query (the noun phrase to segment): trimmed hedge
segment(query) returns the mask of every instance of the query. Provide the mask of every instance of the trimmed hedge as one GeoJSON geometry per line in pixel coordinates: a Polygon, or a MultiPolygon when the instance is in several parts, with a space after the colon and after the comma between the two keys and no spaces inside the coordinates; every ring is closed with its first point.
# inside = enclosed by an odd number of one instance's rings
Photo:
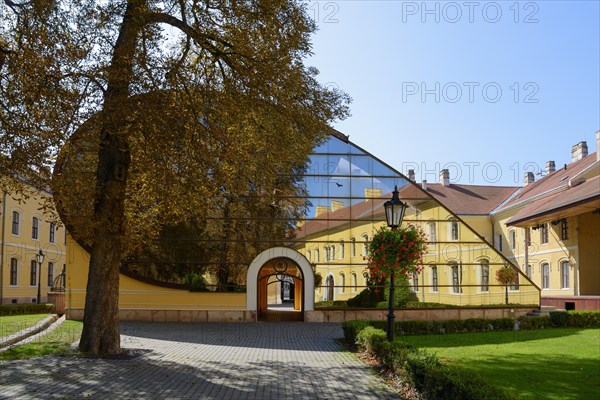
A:
{"type": "Polygon", "coordinates": [[[20,304],[16,305],[0,305],[0,316],[16,315],[25,314],[38,314],[51,313],[53,309],[54,305],[52,304],[20,304]]]}
{"type": "Polygon", "coordinates": [[[348,329],[356,330],[363,326],[357,333],[355,343],[359,349],[366,351],[376,357],[381,365],[388,370],[398,373],[402,372],[411,378],[416,388],[428,398],[435,399],[441,398],[452,400],[472,399],[491,400],[507,400],[515,398],[500,388],[489,384],[487,380],[472,372],[454,366],[442,364],[435,355],[419,350],[408,344],[400,342],[387,342],[385,331],[363,324],[356,323],[348,325],[348,329]]]}

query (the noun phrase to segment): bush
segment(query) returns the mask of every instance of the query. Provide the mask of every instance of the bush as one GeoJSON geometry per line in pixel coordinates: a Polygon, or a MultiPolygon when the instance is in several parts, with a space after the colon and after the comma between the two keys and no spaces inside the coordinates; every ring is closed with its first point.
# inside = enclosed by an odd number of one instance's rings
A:
{"type": "Polygon", "coordinates": [[[358,330],[355,342],[358,348],[368,352],[378,359],[381,366],[396,373],[406,370],[417,388],[429,398],[435,399],[440,398],[453,400],[466,399],[493,399],[497,400],[513,398],[502,389],[491,385],[486,380],[475,373],[456,367],[442,364],[436,356],[424,351],[417,350],[411,345],[397,341],[393,342],[388,342],[384,331],[369,325],[369,321],[352,321],[352,324],[345,324],[344,329],[358,330]]]}
{"type": "Polygon", "coordinates": [[[20,304],[16,305],[0,305],[0,316],[16,315],[27,314],[38,314],[51,313],[53,309],[54,305],[52,304],[20,304]]]}
{"type": "Polygon", "coordinates": [[[550,312],[549,315],[551,322],[552,326],[557,327],[561,327],[566,326],[567,322],[568,316],[567,312],[561,311],[562,312],[556,311],[552,312],[550,312]]]}
{"type": "Polygon", "coordinates": [[[342,327],[344,333],[344,337],[347,342],[353,345],[356,343],[356,338],[359,332],[365,328],[371,326],[370,321],[360,320],[354,320],[352,321],[347,321],[343,322],[342,327]]]}
{"type": "Polygon", "coordinates": [[[347,307],[347,301],[339,300],[335,300],[333,301],[320,301],[315,303],[315,307],[318,308],[343,308],[347,307]]]}
{"type": "Polygon", "coordinates": [[[204,277],[200,274],[194,273],[189,273],[184,275],[181,280],[183,284],[188,286],[190,292],[204,292],[208,291],[204,277]]]}
{"type": "Polygon", "coordinates": [[[567,311],[567,317],[566,326],[570,327],[589,328],[600,328],[600,311],[567,311]]]}
{"type": "Polygon", "coordinates": [[[496,387],[488,383],[488,381],[475,373],[455,366],[442,364],[438,361],[436,357],[423,353],[416,357],[411,357],[407,362],[407,368],[412,378],[416,388],[428,398],[435,399],[460,400],[494,400],[513,399],[514,397],[501,388],[496,387]]]}
{"type": "Polygon", "coordinates": [[[550,327],[552,326],[552,324],[549,316],[533,317],[524,316],[517,318],[521,329],[525,330],[534,329],[540,329],[550,327]]]}
{"type": "MultiPolygon", "coordinates": [[[[402,308],[406,306],[410,298],[410,289],[408,279],[404,276],[395,277],[394,306],[402,308]]],[[[384,299],[388,305],[389,303],[389,291],[390,282],[388,278],[386,281],[386,287],[384,291],[384,299]]]]}

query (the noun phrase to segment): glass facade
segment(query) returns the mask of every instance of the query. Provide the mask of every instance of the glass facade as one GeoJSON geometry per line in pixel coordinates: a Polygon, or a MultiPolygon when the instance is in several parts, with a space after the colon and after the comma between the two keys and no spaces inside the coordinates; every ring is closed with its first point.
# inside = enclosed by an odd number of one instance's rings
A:
{"type": "MultiPolygon", "coordinates": [[[[416,277],[412,282],[411,301],[447,304],[463,306],[494,304],[504,304],[504,289],[495,279],[497,269],[511,263],[458,217],[440,203],[429,193],[372,155],[348,141],[341,135],[333,135],[315,149],[304,167],[281,175],[283,186],[268,193],[253,187],[234,201],[218,207],[218,211],[207,219],[213,226],[207,227],[203,235],[192,240],[197,247],[193,263],[206,278],[208,290],[218,290],[224,279],[235,288],[244,289],[248,267],[259,253],[274,247],[288,247],[305,256],[316,275],[315,301],[348,300],[368,286],[366,251],[369,240],[380,227],[386,226],[383,203],[390,199],[393,188],[398,187],[400,199],[409,205],[402,223],[417,225],[425,231],[429,240],[428,252],[425,256],[419,284],[416,277]]],[[[519,287],[510,293],[510,304],[539,305],[539,290],[525,277],[521,277],[519,287]]],[[[140,263],[126,263],[126,272],[133,274],[146,274],[140,263]]],[[[296,268],[298,278],[303,273],[296,268]]]]}

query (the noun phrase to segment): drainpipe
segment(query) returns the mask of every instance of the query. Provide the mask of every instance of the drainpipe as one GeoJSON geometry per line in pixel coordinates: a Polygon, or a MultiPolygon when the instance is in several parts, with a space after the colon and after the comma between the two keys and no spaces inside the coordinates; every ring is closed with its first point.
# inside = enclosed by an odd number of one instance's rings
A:
{"type": "Polygon", "coordinates": [[[4,265],[5,243],[5,232],[6,210],[6,202],[7,192],[3,190],[2,211],[1,243],[0,248],[0,304],[3,304],[3,277],[4,265]]]}
{"type": "MultiPolygon", "coordinates": [[[[524,231],[524,265],[523,267],[526,272],[528,267],[529,261],[528,244],[529,240],[528,233],[528,229],[523,227],[524,231]]],[[[531,279],[530,276],[529,279],[531,279]]]]}

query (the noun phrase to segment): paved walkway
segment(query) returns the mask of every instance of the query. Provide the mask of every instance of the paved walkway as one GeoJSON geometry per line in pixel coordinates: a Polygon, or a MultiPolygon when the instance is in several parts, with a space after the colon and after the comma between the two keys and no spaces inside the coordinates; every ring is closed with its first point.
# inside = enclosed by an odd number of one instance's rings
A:
{"type": "Polygon", "coordinates": [[[71,357],[47,357],[22,361],[0,362],[0,399],[229,399],[398,399],[371,370],[351,354],[343,351],[335,340],[342,337],[341,324],[287,323],[224,324],[197,324],[128,322],[122,324],[122,347],[132,349],[142,349],[141,355],[127,359],[90,359],[71,357]]]}

